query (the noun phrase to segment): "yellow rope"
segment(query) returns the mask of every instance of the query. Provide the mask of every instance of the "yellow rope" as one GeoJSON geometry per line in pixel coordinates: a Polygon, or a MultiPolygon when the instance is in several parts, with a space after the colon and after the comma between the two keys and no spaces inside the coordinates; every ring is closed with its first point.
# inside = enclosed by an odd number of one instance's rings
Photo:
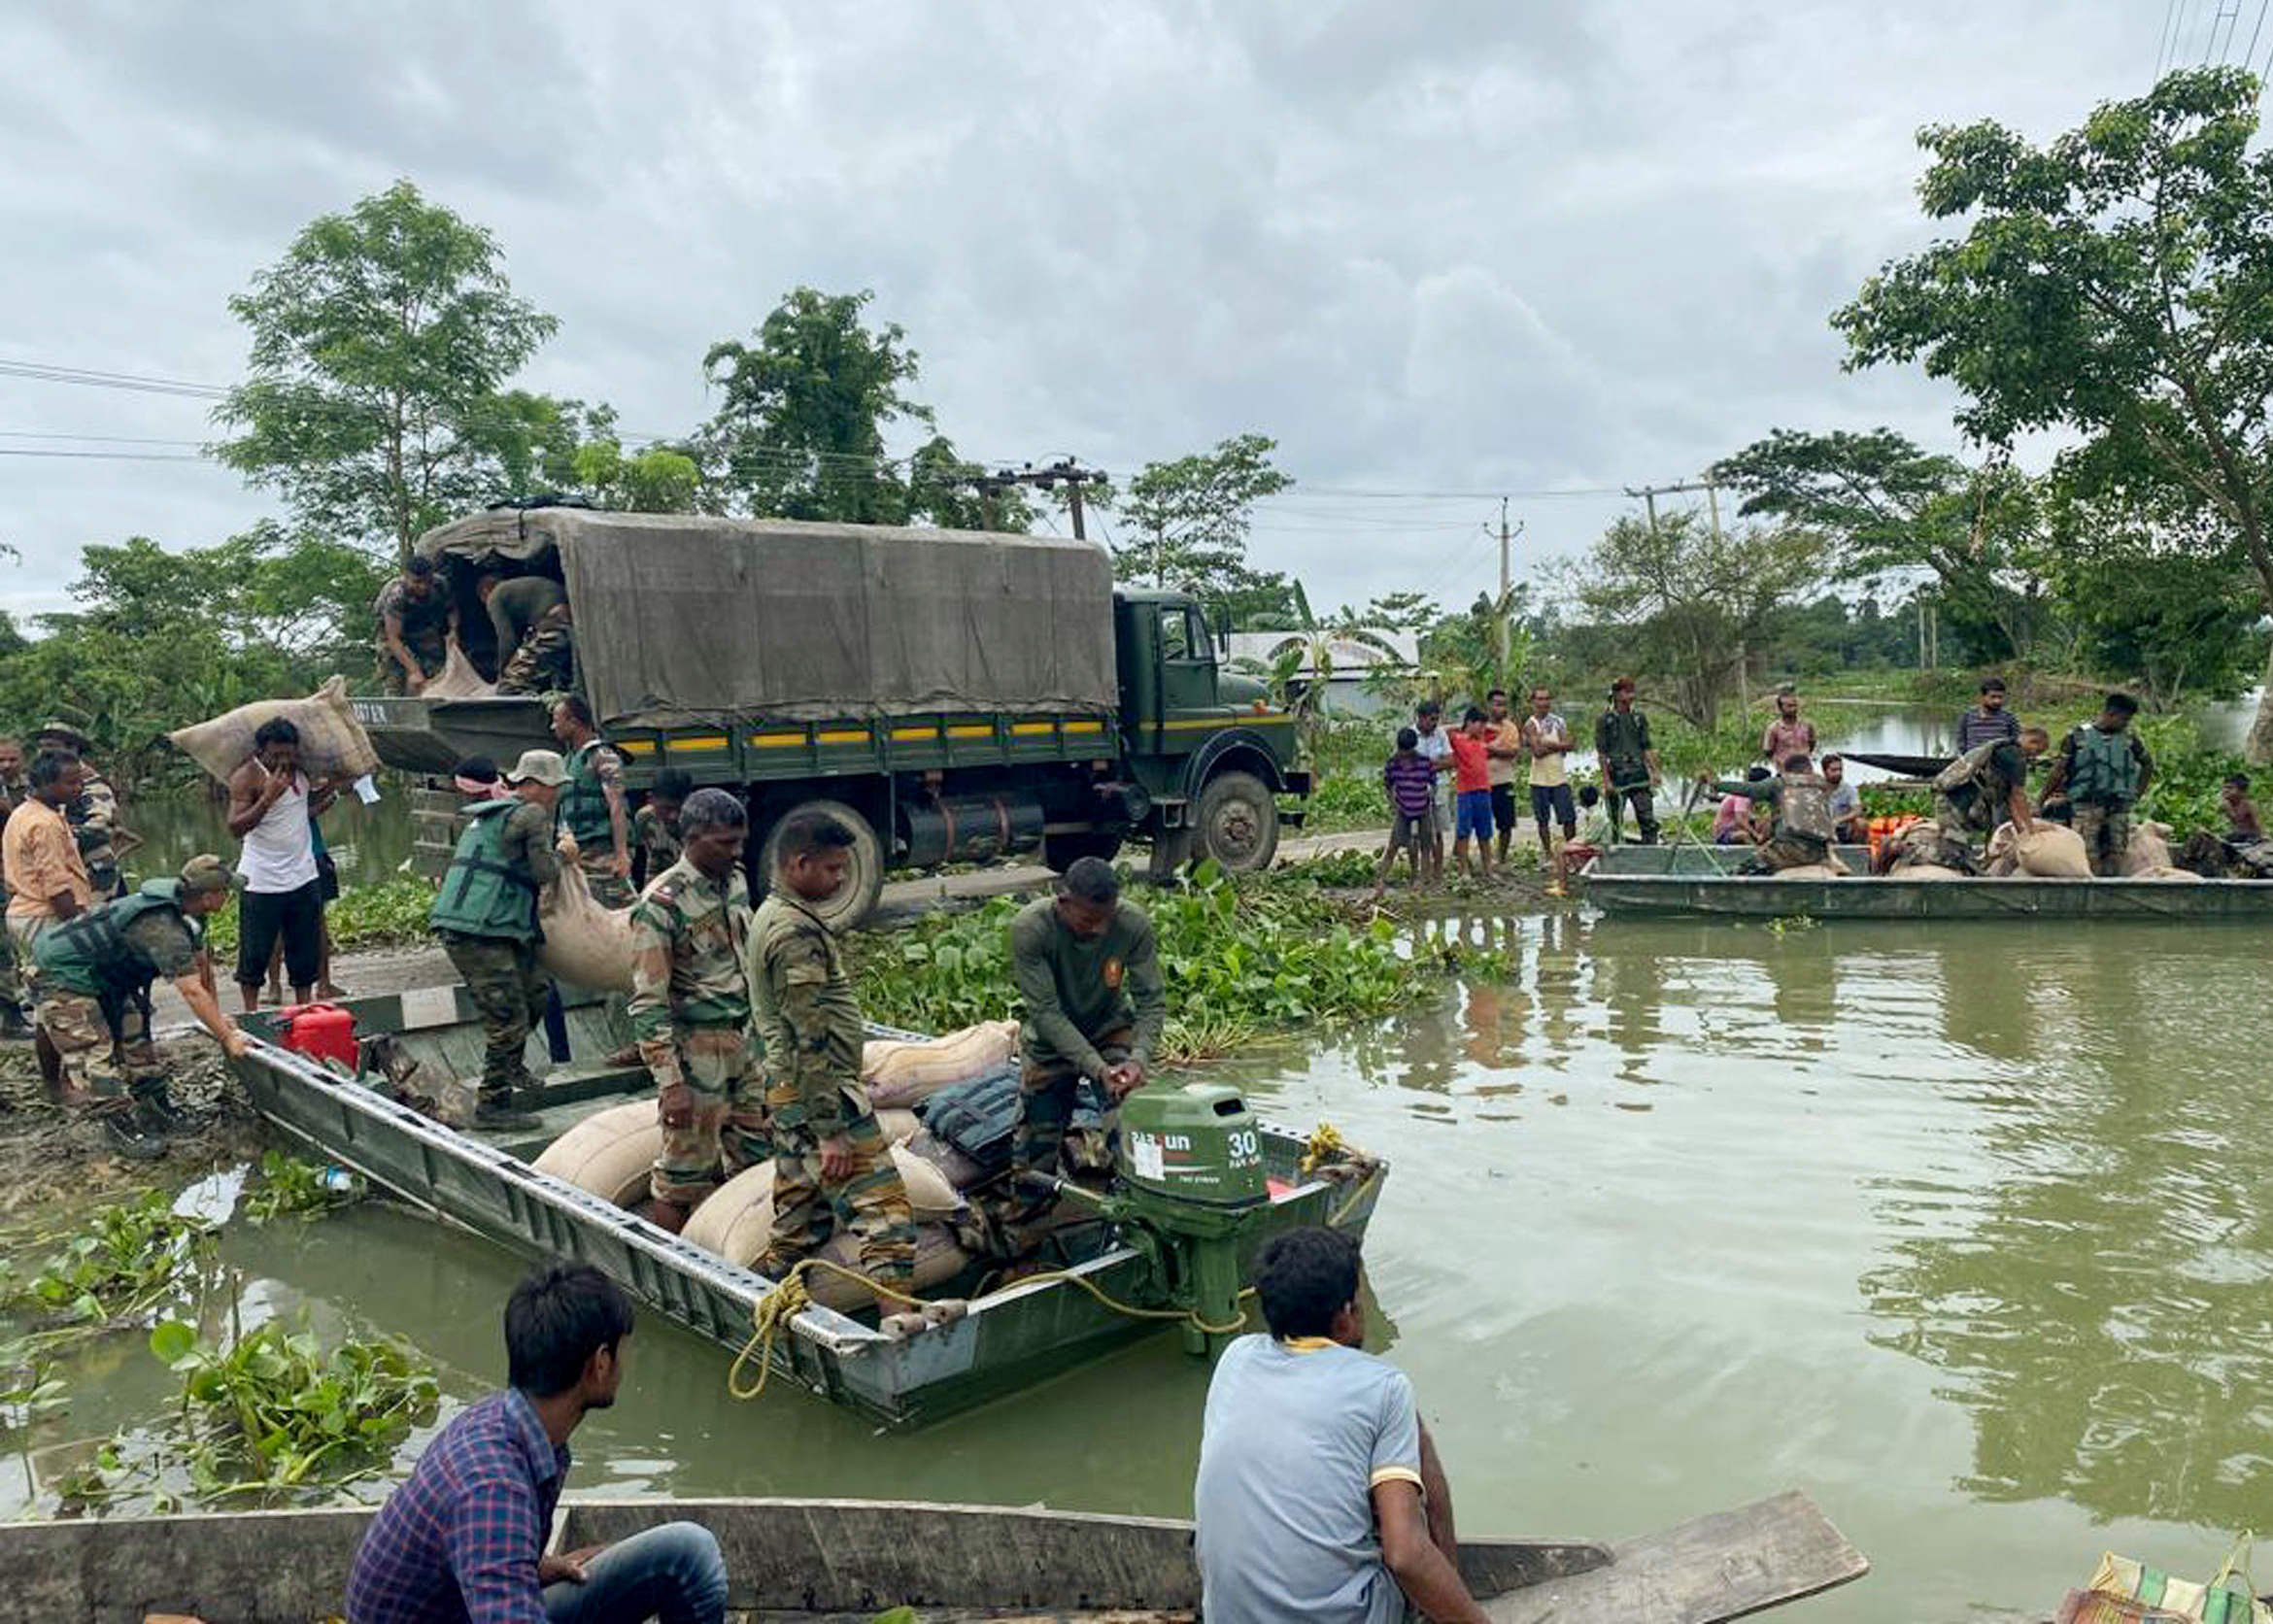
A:
{"type": "Polygon", "coordinates": [[[812,1301],[804,1280],[806,1272],[817,1269],[830,1272],[873,1293],[920,1310],[927,1301],[876,1282],[865,1275],[826,1259],[811,1256],[796,1264],[753,1308],[753,1333],[730,1365],[728,1377],[729,1395],[738,1400],[754,1400],[763,1392],[772,1368],[772,1351],[781,1330],[812,1301]],[[756,1382],[744,1391],[737,1378],[753,1352],[760,1354],[760,1372],[756,1382]]]}

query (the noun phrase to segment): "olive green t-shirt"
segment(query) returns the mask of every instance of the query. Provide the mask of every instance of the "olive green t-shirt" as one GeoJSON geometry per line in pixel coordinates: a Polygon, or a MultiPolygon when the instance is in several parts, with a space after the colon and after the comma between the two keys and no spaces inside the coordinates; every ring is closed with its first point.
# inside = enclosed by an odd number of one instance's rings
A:
{"type": "Polygon", "coordinates": [[[1021,1043],[1025,1063],[1034,1067],[1069,1067],[1100,1081],[1107,1067],[1095,1043],[1104,1034],[1126,1028],[1134,1028],[1133,1057],[1149,1065],[1166,1022],[1165,990],[1151,923],[1141,908],[1125,901],[1118,903],[1113,920],[1094,941],[1078,937],[1059,919],[1055,897],[1042,897],[1023,908],[1007,929],[1013,974],[1024,1004],[1021,1043]]]}

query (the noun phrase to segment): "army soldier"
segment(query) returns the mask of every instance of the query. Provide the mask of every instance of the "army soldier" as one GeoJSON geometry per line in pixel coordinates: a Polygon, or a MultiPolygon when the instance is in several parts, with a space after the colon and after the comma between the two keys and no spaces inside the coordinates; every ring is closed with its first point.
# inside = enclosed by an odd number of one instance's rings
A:
{"type": "Polygon", "coordinates": [[[694,788],[691,775],[683,768],[667,768],[659,773],[645,803],[634,814],[631,826],[633,848],[633,883],[642,889],[683,855],[678,822],[685,799],[694,788]]]}
{"type": "MultiPolygon", "coordinates": [[[[1151,922],[1141,909],[1119,899],[1119,877],[1107,863],[1093,857],[1078,860],[1064,873],[1055,897],[1038,899],[1017,914],[1007,931],[1015,984],[1023,1001],[1021,1120],[1013,1150],[1014,1172],[1054,1172],[1081,1080],[1104,1089],[1114,1103],[1142,1085],[1166,1022],[1166,998],[1151,922]]],[[[1049,1198],[1020,1188],[1021,1217],[1032,1216],[1052,1204],[1049,1198]]],[[[1082,1151],[1085,1164],[1107,1165],[1103,1135],[1082,1151]]]]}
{"type": "Polygon", "coordinates": [[[497,685],[499,694],[527,694],[562,692],[573,688],[575,671],[571,608],[566,602],[558,603],[544,614],[502,665],[497,685]]]}
{"type": "Polygon", "coordinates": [[[552,709],[552,731],[564,749],[568,780],[559,801],[559,817],[562,829],[574,841],[576,861],[594,898],[607,907],[626,907],[632,901],[628,815],[622,784],[622,760],[599,738],[589,704],[579,694],[562,696],[552,709]]]}
{"type": "Polygon", "coordinates": [[[457,610],[431,558],[413,556],[400,576],[386,583],[373,603],[381,676],[386,693],[394,695],[415,695],[443,671],[448,644],[458,633],[457,610]]]}
{"type": "Polygon", "coordinates": [[[545,1014],[550,982],[536,964],[538,893],[559,871],[554,850],[554,809],[567,776],[560,757],[552,751],[526,751],[507,778],[514,793],[506,798],[477,798],[460,809],[466,824],[428,918],[480,1012],[487,1045],[474,1126],[482,1129],[523,1131],[540,1126],[540,1119],[515,1108],[517,1090],[525,1103],[537,1088],[525,1061],[527,1036],[545,1014]]]}
{"type": "Polygon", "coordinates": [[[145,882],[137,892],[79,915],[40,934],[34,953],[40,986],[39,1025],[62,1061],[65,1106],[100,1119],[119,1149],[144,1160],[162,1154],[162,1135],[183,1124],[167,1097],[165,1071],[151,1037],[151,986],[160,975],[172,981],[192,1012],[231,1058],[244,1054],[247,1041],[221,1010],[205,952],[203,919],[226,904],[233,877],[216,856],[198,856],[175,877],[145,882]]]}
{"type": "Polygon", "coordinates": [[[641,1060],[657,1080],[663,1146],[651,1179],[651,1220],[674,1233],[726,1175],[773,1157],[762,1089],[748,1035],[749,992],[743,964],[750,921],[748,892],[739,867],[749,821],[740,799],[723,789],[704,789],[690,797],[681,814],[684,856],[650,884],[630,913],[633,988],[628,1010],[641,1060]]]}
{"type": "Polygon", "coordinates": [[[116,790],[89,758],[91,743],[84,733],[67,723],[51,720],[42,724],[34,743],[40,751],[60,750],[76,756],[82,766],[82,792],[66,812],[87,869],[97,901],[120,895],[125,890],[119,865],[120,846],[133,843],[119,828],[119,801],[116,790]]]}
{"type": "MultiPolygon", "coordinates": [[[[878,1286],[905,1293],[911,1288],[916,1237],[907,1193],[860,1080],[864,1031],[837,941],[810,906],[834,897],[845,881],[854,835],[826,814],[794,816],[783,829],[775,887],[751,926],[746,978],[764,1068],[766,1108],[774,1151],[773,1218],[768,1247],[758,1269],[776,1278],[823,1245],[839,1226],[859,1238],[860,1270],[878,1286]]],[[[879,1312],[889,1316],[897,1303],[879,1292],[879,1312]]]]}

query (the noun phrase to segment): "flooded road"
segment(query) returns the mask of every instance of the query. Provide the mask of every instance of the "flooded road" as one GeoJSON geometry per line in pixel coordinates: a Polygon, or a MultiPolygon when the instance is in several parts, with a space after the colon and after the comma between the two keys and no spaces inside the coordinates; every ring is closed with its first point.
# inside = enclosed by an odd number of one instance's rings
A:
{"type": "MultiPolygon", "coordinates": [[[[2261,1521],[2273,1484],[2273,1154],[2261,1126],[2273,993],[2262,934],[2244,928],[2114,933],[1998,924],[1772,929],[1560,917],[1437,924],[1509,955],[1506,980],[1461,987],[1437,1005],[1227,1067],[1278,1121],[1326,1120],[1395,1165],[1368,1247],[1376,1347],[1412,1375],[1453,1478],[1464,1528],[1477,1533],[1625,1536],[1795,1485],[1808,1489],[1877,1564],[1870,1580],[1807,1607],[1819,1618],[1956,1618],[1981,1608],[2046,1614],[2108,1545],[2185,1571],[2214,1568],[2228,1531],[2261,1521]]],[[[624,1402],[577,1436],[579,1491],[939,1498],[1178,1515],[1187,1513],[1205,1374],[1166,1336],[917,1437],[889,1439],[803,1396],[728,1399],[722,1353],[657,1324],[633,1343],[624,1402]]],[[[221,1257],[244,1273],[242,1311],[408,1336],[439,1363],[453,1402],[487,1391],[501,1367],[497,1312],[518,1266],[489,1245],[376,1205],[313,1225],[229,1230],[221,1257]]],[[[123,1338],[90,1363],[69,1415],[37,1428],[36,1444],[96,1436],[163,1404],[156,1367],[123,1338]]],[[[0,1514],[22,1508],[24,1466],[0,1467],[0,1514]]]]}

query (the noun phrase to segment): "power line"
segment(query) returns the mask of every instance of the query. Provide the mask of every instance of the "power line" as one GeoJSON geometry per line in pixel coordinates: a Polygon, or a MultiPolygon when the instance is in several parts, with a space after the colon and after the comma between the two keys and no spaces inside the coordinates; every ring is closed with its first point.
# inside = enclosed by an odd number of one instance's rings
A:
{"type": "Polygon", "coordinates": [[[39,431],[19,431],[0,430],[0,439],[48,440],[114,444],[158,445],[201,447],[208,442],[202,440],[189,439],[39,431]]]}
{"type": "Polygon", "coordinates": [[[195,462],[211,460],[194,453],[152,453],[79,451],[55,449],[0,448],[0,457],[149,461],[177,461],[195,462]]]}
{"type": "Polygon", "coordinates": [[[2244,53],[2243,62],[2244,69],[2250,69],[2255,62],[2258,39],[2267,14],[2268,0],[2260,0],[2260,8],[2253,27],[2252,37],[2244,53]]]}
{"type": "Polygon", "coordinates": [[[53,365],[46,363],[0,359],[0,375],[27,380],[200,398],[221,398],[228,390],[216,386],[149,376],[53,365]]]}

